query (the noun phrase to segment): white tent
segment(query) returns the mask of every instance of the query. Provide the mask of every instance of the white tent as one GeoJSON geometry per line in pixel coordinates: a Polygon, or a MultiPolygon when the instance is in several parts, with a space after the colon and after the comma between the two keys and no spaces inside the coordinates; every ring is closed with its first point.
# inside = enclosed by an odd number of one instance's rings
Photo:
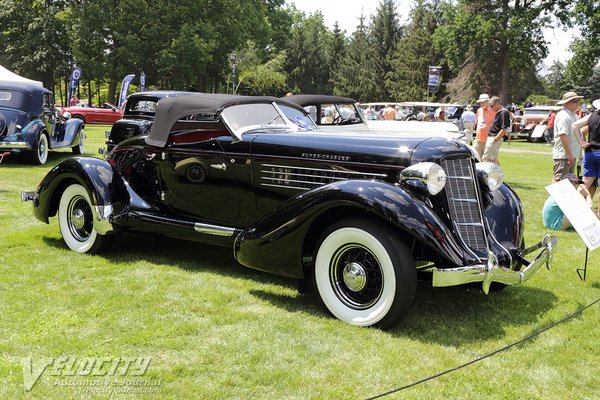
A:
{"type": "Polygon", "coordinates": [[[18,75],[12,72],[0,65],[0,81],[22,82],[26,82],[36,84],[40,85],[38,86],[43,86],[43,83],[39,81],[31,80],[18,75]]]}

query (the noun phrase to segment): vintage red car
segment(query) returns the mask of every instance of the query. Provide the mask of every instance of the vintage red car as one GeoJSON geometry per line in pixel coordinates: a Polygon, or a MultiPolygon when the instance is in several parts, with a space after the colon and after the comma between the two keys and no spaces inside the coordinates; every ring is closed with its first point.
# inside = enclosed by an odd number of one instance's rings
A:
{"type": "Polygon", "coordinates": [[[68,111],[72,118],[76,118],[81,120],[88,124],[112,124],[123,117],[123,109],[120,109],[109,103],[104,103],[103,107],[90,107],[81,105],[61,108],[61,115],[68,111]]]}

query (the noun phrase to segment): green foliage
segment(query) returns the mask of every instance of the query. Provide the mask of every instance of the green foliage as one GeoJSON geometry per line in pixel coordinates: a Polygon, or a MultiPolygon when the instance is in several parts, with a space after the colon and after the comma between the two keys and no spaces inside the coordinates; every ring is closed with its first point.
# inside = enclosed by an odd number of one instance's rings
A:
{"type": "Polygon", "coordinates": [[[334,94],[351,97],[359,101],[365,102],[373,99],[373,94],[377,92],[378,86],[383,84],[383,77],[377,74],[377,69],[375,63],[375,54],[369,40],[367,28],[364,24],[364,17],[361,16],[357,27],[352,36],[346,51],[346,55],[340,63],[337,71],[333,71],[335,84],[334,89],[334,94]]]}
{"type": "Polygon", "coordinates": [[[586,86],[587,82],[593,75],[594,70],[600,60],[600,42],[597,40],[600,35],[600,3],[594,0],[581,0],[577,2],[575,10],[575,17],[581,27],[581,38],[577,38],[572,44],[572,49],[574,54],[567,64],[565,75],[566,79],[574,86],[586,86]]]}

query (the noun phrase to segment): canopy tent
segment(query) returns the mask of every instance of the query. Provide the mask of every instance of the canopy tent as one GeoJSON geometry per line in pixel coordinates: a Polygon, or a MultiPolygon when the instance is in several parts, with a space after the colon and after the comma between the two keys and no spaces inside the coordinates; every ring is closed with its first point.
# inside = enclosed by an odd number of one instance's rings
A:
{"type": "Polygon", "coordinates": [[[0,81],[20,82],[24,82],[36,84],[43,87],[43,83],[39,81],[31,80],[18,75],[12,72],[0,65],[0,81]]]}

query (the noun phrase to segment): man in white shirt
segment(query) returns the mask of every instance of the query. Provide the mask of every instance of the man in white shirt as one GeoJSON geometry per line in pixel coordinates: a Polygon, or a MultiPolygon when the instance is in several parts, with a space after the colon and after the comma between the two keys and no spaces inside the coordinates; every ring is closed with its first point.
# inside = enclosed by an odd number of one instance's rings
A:
{"type": "Polygon", "coordinates": [[[558,101],[556,105],[562,105],[565,107],[557,113],[555,120],[554,133],[553,162],[554,160],[552,184],[559,181],[567,174],[575,172],[575,168],[578,159],[581,155],[581,138],[576,135],[572,126],[578,118],[575,112],[579,106],[580,99],[584,96],[579,96],[574,92],[567,92],[562,96],[562,100],[558,101]]]}

